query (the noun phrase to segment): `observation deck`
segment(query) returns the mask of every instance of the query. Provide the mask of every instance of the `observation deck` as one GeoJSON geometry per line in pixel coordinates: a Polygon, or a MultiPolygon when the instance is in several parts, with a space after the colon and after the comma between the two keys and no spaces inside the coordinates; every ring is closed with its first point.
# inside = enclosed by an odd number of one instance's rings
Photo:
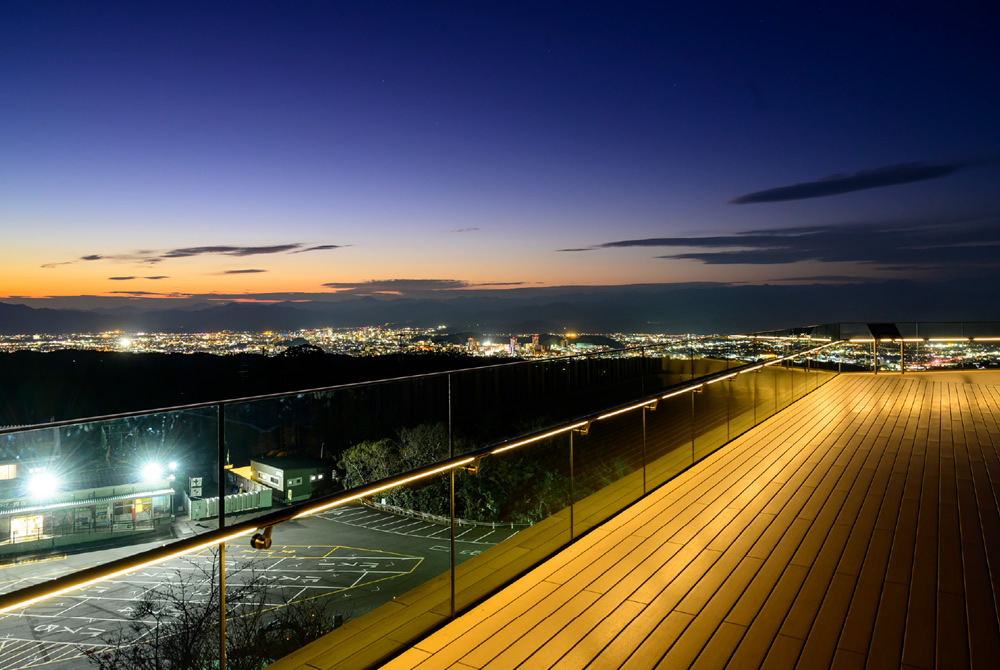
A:
{"type": "Polygon", "coordinates": [[[1000,372],[978,369],[1000,364],[1000,324],[868,324],[868,339],[852,323],[761,335],[683,339],[655,345],[26,426],[0,428],[4,448],[36,459],[7,465],[0,521],[1,667],[8,670],[134,667],[168,657],[173,667],[271,666],[277,670],[342,668],[675,667],[993,667],[1000,654],[997,578],[1000,566],[1000,372]],[[287,445],[336,463],[344,484],[332,489],[326,469],[279,474],[276,487],[312,487],[303,500],[260,510],[232,487],[266,485],[229,469],[287,445]],[[148,456],[177,458],[179,475],[135,488],[148,456]],[[64,481],[37,492],[26,486],[41,465],[64,481]],[[208,521],[194,519],[195,502],[216,502],[208,521]],[[967,368],[950,372],[914,372],[938,365],[967,368]]]}
{"type": "MultiPolygon", "coordinates": [[[[766,667],[995,668],[1000,652],[997,609],[1000,568],[1000,372],[947,372],[912,375],[844,374],[740,437],[595,530],[483,604],[412,647],[385,668],[541,668],[766,667]]],[[[319,658],[298,667],[325,667],[319,658]]]]}
{"type": "MultiPolygon", "coordinates": [[[[597,528],[496,595],[411,647],[384,668],[486,668],[821,667],[994,668],[1000,653],[997,576],[1000,572],[1000,371],[907,374],[843,374],[741,436],[597,528]]],[[[322,639],[275,666],[279,668],[327,669],[322,639]]]]}

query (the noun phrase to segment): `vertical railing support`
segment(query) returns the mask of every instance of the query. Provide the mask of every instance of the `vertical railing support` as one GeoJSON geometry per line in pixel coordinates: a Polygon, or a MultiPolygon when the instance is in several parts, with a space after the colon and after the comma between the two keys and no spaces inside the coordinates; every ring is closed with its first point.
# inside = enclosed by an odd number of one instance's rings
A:
{"type": "MultiPolygon", "coordinates": [[[[219,514],[218,527],[220,531],[225,525],[226,468],[225,445],[225,405],[220,403],[218,407],[218,510],[219,514]]],[[[220,670],[226,670],[226,610],[225,587],[225,543],[219,543],[219,595],[220,611],[219,615],[220,645],[219,652],[220,670]]]]}
{"type": "Polygon", "coordinates": [[[901,374],[905,373],[904,347],[904,343],[902,339],[900,342],[900,362],[901,374]]]}
{"type": "MultiPolygon", "coordinates": [[[[456,525],[455,502],[455,469],[450,469],[450,506],[449,504],[451,529],[450,536],[450,567],[451,571],[450,598],[451,603],[450,614],[453,620],[456,615],[456,573],[455,553],[456,547],[455,543],[456,525]]],[[[449,456],[454,457],[452,402],[452,374],[447,374],[448,430],[449,456]]]]}
{"type": "Polygon", "coordinates": [[[575,484],[574,461],[574,441],[573,436],[576,431],[570,429],[569,434],[569,455],[570,489],[570,539],[572,540],[575,536],[574,510],[575,502],[575,484]]]}

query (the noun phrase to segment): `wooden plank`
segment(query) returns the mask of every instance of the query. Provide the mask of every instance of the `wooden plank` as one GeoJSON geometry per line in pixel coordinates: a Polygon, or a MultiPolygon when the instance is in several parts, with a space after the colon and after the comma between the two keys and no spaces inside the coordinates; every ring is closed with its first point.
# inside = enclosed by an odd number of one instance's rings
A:
{"type": "Polygon", "coordinates": [[[506,640],[503,650],[486,663],[482,665],[482,658],[489,652],[480,648],[462,658],[462,662],[479,667],[496,669],[515,667],[534,655],[540,663],[528,667],[545,667],[553,665],[563,653],[558,648],[547,645],[550,640],[577,618],[580,612],[587,609],[599,598],[598,594],[586,591],[579,591],[563,606],[554,611],[543,620],[536,622],[531,628],[518,638],[516,645],[510,644],[510,640],[506,640]]]}
{"type": "Polygon", "coordinates": [[[566,593],[541,593],[537,605],[519,605],[517,597],[486,613],[474,611],[473,625],[458,630],[453,643],[434,641],[435,655],[421,642],[422,667],[481,666],[483,658],[505,667],[522,662],[524,667],[746,667],[899,667],[922,668],[993,664],[1000,655],[993,574],[1000,574],[1000,389],[906,376],[843,375],[737,439],[598,529],[581,552],[558,560],[544,575],[559,582],[566,593]],[[485,645],[497,653],[471,655],[485,645]]]}
{"type": "MultiPolygon", "coordinates": [[[[580,636],[570,649],[566,651],[552,667],[563,670],[576,670],[587,665],[599,654],[630,624],[642,613],[644,606],[630,601],[619,602],[616,608],[600,620],[585,634],[580,636]]],[[[529,657],[525,663],[526,668],[543,667],[535,664],[539,660],[529,657]]],[[[551,644],[558,644],[558,639],[568,630],[572,630],[574,623],[554,638],[551,644]]]]}

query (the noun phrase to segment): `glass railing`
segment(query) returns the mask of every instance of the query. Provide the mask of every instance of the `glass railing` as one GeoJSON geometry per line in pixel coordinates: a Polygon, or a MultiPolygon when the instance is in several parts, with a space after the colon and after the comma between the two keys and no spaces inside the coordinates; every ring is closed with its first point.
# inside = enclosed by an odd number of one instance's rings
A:
{"type": "Polygon", "coordinates": [[[651,346],[123,415],[0,432],[0,585],[0,619],[9,643],[0,648],[0,667],[19,667],[25,658],[45,658],[52,668],[139,667],[155,658],[166,668],[217,666],[225,654],[229,667],[254,668],[287,656],[286,665],[308,659],[310,641],[324,635],[321,653],[349,667],[366,667],[386,658],[498,589],[708,454],[832,378],[837,367],[816,364],[834,345],[799,339],[701,338],[651,346]]]}
{"type": "Polygon", "coordinates": [[[842,344],[818,356],[815,362],[820,365],[835,365],[843,371],[908,372],[985,369],[1000,368],[1000,322],[909,322],[871,323],[854,322],[836,323],[755,334],[752,339],[780,340],[821,339],[841,340],[842,344]]]}

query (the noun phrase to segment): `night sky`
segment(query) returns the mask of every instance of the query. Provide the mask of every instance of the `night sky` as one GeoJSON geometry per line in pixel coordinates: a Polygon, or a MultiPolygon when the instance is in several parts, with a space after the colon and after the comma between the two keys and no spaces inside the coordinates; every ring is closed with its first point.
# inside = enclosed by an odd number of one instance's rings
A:
{"type": "Polygon", "coordinates": [[[995,3],[791,3],[465,2],[63,2],[4,0],[0,13],[0,301],[38,306],[165,305],[232,299],[325,300],[363,295],[452,296],[468,291],[697,282],[728,284],[850,283],[912,280],[928,285],[1000,280],[1000,10],[995,3]]]}

